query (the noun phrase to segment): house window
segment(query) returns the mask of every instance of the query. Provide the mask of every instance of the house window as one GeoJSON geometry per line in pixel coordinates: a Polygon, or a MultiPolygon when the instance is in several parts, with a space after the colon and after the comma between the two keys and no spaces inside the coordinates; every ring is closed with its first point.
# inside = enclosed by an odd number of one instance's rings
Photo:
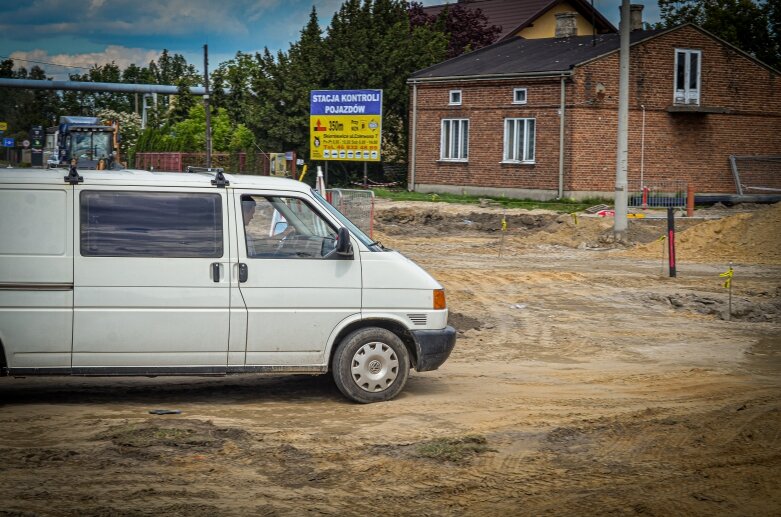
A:
{"type": "Polygon", "coordinates": [[[700,101],[701,73],[701,51],[697,50],[681,49],[676,49],[675,54],[675,77],[674,104],[691,104],[698,105],[700,101]]]}
{"type": "Polygon", "coordinates": [[[449,95],[449,105],[461,105],[462,101],[461,90],[450,90],[449,95]]]}
{"type": "Polygon", "coordinates": [[[535,157],[535,119],[531,118],[509,118],[505,120],[503,161],[511,163],[534,163],[535,157]]]}
{"type": "Polygon", "coordinates": [[[468,137],[469,119],[443,119],[441,129],[441,148],[440,159],[445,160],[466,161],[468,158],[468,137]]]}
{"type": "Polygon", "coordinates": [[[527,104],[527,88],[513,88],[513,104],[527,104]]]}

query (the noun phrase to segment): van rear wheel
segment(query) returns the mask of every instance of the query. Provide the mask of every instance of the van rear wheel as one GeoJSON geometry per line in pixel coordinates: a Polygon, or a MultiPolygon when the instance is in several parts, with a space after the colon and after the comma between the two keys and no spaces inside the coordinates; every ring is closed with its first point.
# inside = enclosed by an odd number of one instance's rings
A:
{"type": "Polygon", "coordinates": [[[344,338],[335,352],[332,365],[333,377],[338,388],[347,397],[355,402],[368,403],[390,400],[400,393],[406,383],[410,370],[409,354],[404,344],[398,336],[384,328],[370,327],[353,332],[344,338]]]}

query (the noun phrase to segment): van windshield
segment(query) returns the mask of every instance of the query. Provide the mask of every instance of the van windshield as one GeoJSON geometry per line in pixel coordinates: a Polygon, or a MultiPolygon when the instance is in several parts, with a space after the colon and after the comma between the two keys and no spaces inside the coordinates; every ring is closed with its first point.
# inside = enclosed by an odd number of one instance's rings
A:
{"type": "Polygon", "coordinates": [[[329,203],[326,199],[322,197],[316,189],[312,189],[313,196],[335,217],[362,243],[372,251],[383,251],[378,242],[374,241],[369,237],[343,214],[329,203]]]}

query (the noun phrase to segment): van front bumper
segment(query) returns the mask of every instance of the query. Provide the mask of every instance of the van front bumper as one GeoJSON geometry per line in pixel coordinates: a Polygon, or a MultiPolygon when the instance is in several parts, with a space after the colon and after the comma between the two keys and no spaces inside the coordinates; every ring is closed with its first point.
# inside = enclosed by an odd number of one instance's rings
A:
{"type": "Polygon", "coordinates": [[[445,362],[454,348],[456,337],[456,330],[453,326],[448,326],[443,329],[437,330],[418,330],[410,331],[415,342],[417,357],[415,368],[418,372],[435,370],[445,362]]]}

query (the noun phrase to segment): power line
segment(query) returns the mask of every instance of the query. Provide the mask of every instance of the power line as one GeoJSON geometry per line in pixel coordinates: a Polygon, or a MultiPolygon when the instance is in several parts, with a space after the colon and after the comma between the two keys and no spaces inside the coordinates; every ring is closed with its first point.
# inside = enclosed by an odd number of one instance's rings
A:
{"type": "Polygon", "coordinates": [[[39,64],[69,68],[73,68],[87,70],[93,69],[90,67],[60,64],[47,62],[32,60],[20,58],[16,58],[9,56],[0,56],[0,58],[9,59],[15,61],[21,61],[39,64]]]}

